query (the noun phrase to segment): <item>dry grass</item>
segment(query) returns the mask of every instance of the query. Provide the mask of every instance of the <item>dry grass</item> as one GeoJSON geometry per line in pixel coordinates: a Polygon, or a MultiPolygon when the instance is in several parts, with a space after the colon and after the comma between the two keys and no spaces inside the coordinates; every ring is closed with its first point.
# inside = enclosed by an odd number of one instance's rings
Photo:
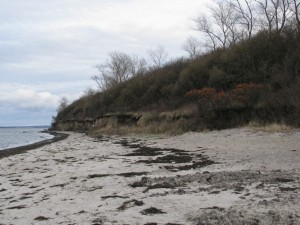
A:
{"type": "Polygon", "coordinates": [[[179,123],[174,124],[163,122],[161,123],[155,122],[152,123],[142,127],[140,126],[133,126],[121,125],[117,127],[108,127],[96,129],[95,130],[89,132],[96,135],[99,134],[110,134],[119,135],[138,134],[168,134],[175,135],[182,134],[182,133],[190,131],[191,130],[187,128],[185,124],[184,125],[184,126],[179,123]]]}
{"type": "Polygon", "coordinates": [[[145,113],[141,118],[136,125],[128,125],[113,123],[109,123],[107,126],[95,128],[89,132],[91,135],[106,134],[126,135],[131,134],[164,134],[177,135],[194,130],[195,130],[195,126],[196,122],[195,122],[194,118],[189,118],[177,117],[176,119],[164,118],[158,117],[160,116],[156,114],[145,113]]]}
{"type": "Polygon", "coordinates": [[[290,126],[285,124],[286,123],[272,123],[263,125],[260,123],[256,121],[253,121],[249,123],[248,126],[254,129],[254,130],[266,132],[272,133],[281,132],[289,132],[293,130],[294,128],[290,126]]]}

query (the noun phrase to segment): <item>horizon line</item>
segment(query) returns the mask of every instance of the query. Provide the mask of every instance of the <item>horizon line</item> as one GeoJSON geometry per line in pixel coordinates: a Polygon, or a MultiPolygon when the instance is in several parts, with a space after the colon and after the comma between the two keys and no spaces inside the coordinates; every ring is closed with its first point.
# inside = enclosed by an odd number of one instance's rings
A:
{"type": "Polygon", "coordinates": [[[41,127],[41,128],[45,127],[49,127],[52,125],[10,125],[4,126],[0,125],[0,128],[27,128],[25,127],[30,128],[35,128],[35,127],[37,128],[41,127]]]}

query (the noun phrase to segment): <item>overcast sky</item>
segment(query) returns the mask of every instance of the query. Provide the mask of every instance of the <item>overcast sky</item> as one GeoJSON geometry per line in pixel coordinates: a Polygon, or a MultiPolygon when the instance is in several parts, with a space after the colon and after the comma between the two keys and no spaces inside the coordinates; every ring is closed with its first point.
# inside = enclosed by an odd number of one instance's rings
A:
{"type": "Polygon", "coordinates": [[[197,17],[205,7],[204,0],[51,0],[47,1],[35,0],[0,0],[0,126],[19,125],[33,125],[50,124],[52,116],[56,114],[56,110],[60,98],[64,96],[71,100],[78,98],[89,87],[93,87],[95,83],[89,78],[97,73],[95,66],[105,61],[109,52],[114,51],[120,51],[141,56],[146,56],[147,49],[163,46],[169,53],[170,58],[186,55],[181,46],[189,35],[199,35],[193,29],[193,18],[197,17]]]}

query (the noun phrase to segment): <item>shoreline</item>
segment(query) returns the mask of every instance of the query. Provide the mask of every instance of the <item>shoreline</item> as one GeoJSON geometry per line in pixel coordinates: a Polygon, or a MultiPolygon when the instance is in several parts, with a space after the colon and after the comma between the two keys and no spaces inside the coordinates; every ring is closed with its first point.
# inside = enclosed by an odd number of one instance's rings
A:
{"type": "Polygon", "coordinates": [[[11,156],[19,154],[25,153],[28,151],[36,149],[52,143],[60,141],[66,139],[69,135],[69,134],[57,132],[49,131],[42,131],[49,133],[49,134],[55,136],[52,138],[26,145],[0,150],[0,159],[11,156]]]}
{"type": "Polygon", "coordinates": [[[0,224],[30,224],[34,225],[59,224],[89,225],[96,224],[135,224],[139,225],[154,224],[160,225],[175,224],[197,225],[204,224],[210,225],[221,224],[227,225],[236,224],[262,224],[269,225],[278,224],[285,225],[289,224],[296,225],[300,224],[300,164],[300,152],[299,145],[300,131],[269,133],[257,131],[249,128],[236,128],[227,130],[198,133],[191,132],[176,136],[159,137],[123,136],[105,136],[93,138],[81,133],[70,133],[65,140],[46,145],[30,152],[0,159],[0,224]]]}

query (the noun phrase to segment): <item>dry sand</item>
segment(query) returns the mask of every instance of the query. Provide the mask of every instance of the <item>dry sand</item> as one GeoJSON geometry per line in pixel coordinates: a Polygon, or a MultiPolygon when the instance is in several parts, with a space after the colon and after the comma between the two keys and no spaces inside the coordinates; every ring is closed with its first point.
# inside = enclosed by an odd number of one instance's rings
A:
{"type": "Polygon", "coordinates": [[[69,138],[24,153],[0,159],[0,224],[25,224],[76,224],[80,225],[105,224],[242,224],[296,224],[300,224],[300,177],[300,131],[296,130],[288,133],[270,133],[258,132],[248,128],[226,130],[201,133],[187,133],[179,136],[163,137],[122,137],[112,136],[95,139],[79,133],[70,133],[69,138]]]}

